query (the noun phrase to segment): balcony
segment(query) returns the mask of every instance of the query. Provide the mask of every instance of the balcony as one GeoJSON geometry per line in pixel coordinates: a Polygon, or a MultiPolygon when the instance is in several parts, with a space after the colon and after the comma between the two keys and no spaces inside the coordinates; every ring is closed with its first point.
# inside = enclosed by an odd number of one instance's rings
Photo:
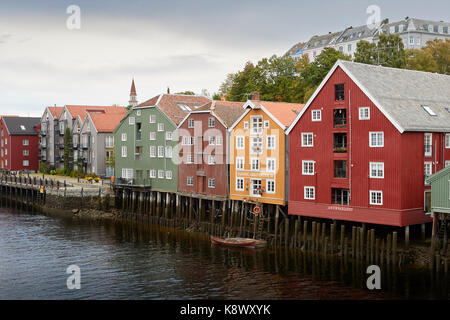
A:
{"type": "Polygon", "coordinates": [[[114,185],[119,186],[127,186],[146,187],[151,187],[151,180],[148,178],[116,178],[114,182],[114,185]]]}
{"type": "Polygon", "coordinates": [[[346,109],[337,109],[335,110],[334,111],[334,115],[333,122],[334,128],[346,128],[347,126],[347,114],[346,109]]]}

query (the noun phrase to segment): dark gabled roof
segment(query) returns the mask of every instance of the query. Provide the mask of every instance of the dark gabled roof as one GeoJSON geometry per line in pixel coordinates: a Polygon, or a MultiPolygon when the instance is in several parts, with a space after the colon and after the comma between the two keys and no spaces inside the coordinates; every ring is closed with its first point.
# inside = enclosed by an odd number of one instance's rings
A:
{"type": "Polygon", "coordinates": [[[2,119],[6,126],[10,135],[37,135],[36,127],[40,124],[40,117],[3,117],[2,119]]]}
{"type": "Polygon", "coordinates": [[[192,112],[194,113],[197,111],[206,111],[208,110],[213,112],[224,124],[228,129],[245,111],[244,107],[245,102],[218,101],[214,100],[214,101],[208,103],[192,112]]]}

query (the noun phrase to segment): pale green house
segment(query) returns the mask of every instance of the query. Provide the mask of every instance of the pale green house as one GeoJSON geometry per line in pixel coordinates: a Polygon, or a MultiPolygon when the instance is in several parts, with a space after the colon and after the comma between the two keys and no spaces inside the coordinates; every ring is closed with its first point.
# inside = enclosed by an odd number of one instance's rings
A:
{"type": "Polygon", "coordinates": [[[114,131],[115,149],[115,183],[149,187],[153,190],[157,191],[176,192],[178,183],[178,134],[176,130],[178,125],[186,116],[189,112],[209,102],[208,97],[170,94],[162,94],[132,108],[122,120],[114,131]]]}
{"type": "Polygon", "coordinates": [[[427,178],[426,182],[431,185],[431,206],[430,211],[433,213],[441,213],[450,214],[450,165],[448,167],[427,178]]]}

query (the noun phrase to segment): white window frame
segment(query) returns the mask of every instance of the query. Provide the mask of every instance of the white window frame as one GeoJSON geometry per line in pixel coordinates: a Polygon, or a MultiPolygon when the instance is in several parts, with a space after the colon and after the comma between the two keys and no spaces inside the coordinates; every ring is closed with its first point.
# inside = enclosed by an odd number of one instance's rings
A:
{"type": "Polygon", "coordinates": [[[168,170],[166,170],[165,173],[165,177],[167,180],[171,180],[172,178],[172,171],[168,170]]]}
{"type": "Polygon", "coordinates": [[[28,167],[29,165],[29,160],[23,160],[23,165],[24,167],[28,167]]]}
{"type": "Polygon", "coordinates": [[[215,118],[213,117],[209,117],[208,120],[208,127],[213,128],[211,127],[215,127],[215,118]]]}
{"type": "Polygon", "coordinates": [[[113,148],[114,146],[114,136],[107,136],[105,140],[105,146],[108,148],[113,148]]]}
{"type": "Polygon", "coordinates": [[[271,194],[275,194],[276,192],[276,185],[275,180],[271,179],[267,179],[269,180],[266,180],[266,193],[271,194]],[[273,189],[272,191],[269,187],[270,182],[271,183],[273,184],[273,189]]]}
{"type": "Polygon", "coordinates": [[[315,187],[313,186],[304,186],[304,199],[307,200],[315,200],[315,187]],[[312,198],[311,195],[311,189],[312,191],[312,198]]]}
{"type": "Polygon", "coordinates": [[[239,150],[244,150],[245,148],[245,137],[243,136],[236,136],[236,149],[239,150]],[[241,147],[239,142],[242,142],[242,146],[241,147]]]}
{"type": "Polygon", "coordinates": [[[22,142],[23,147],[24,146],[28,146],[29,144],[29,140],[27,139],[23,139],[22,142]]]}
{"type": "Polygon", "coordinates": [[[155,158],[156,156],[156,146],[150,146],[149,149],[149,154],[150,158],[155,158]]]}
{"type": "Polygon", "coordinates": [[[215,139],[216,141],[215,136],[209,136],[208,141],[209,139],[209,145],[214,146],[215,144],[215,139]]]}
{"type": "Polygon", "coordinates": [[[165,171],[163,170],[158,170],[158,179],[164,179],[165,177],[165,171]]]}
{"type": "Polygon", "coordinates": [[[268,120],[264,120],[263,130],[264,129],[269,129],[270,125],[270,121],[268,120]]]}
{"type": "Polygon", "coordinates": [[[276,171],[276,159],[274,158],[266,158],[266,172],[268,172],[275,173],[276,171]],[[271,170],[269,167],[269,163],[273,163],[273,167],[271,170]]]}
{"type": "Polygon", "coordinates": [[[223,143],[223,141],[222,136],[216,136],[215,142],[217,146],[221,146],[223,143]]]}
{"type": "Polygon", "coordinates": [[[255,183],[253,182],[257,181],[261,189],[262,189],[262,179],[251,179],[250,184],[250,196],[255,197],[261,197],[261,194],[255,194],[255,188],[254,190],[255,183]]]}
{"type": "Polygon", "coordinates": [[[188,128],[194,128],[195,124],[195,120],[193,119],[188,119],[188,128]]]}
{"type": "Polygon", "coordinates": [[[266,138],[266,148],[269,150],[275,150],[276,148],[276,136],[274,135],[267,135],[266,138]],[[269,143],[269,140],[272,140],[272,143],[269,143]]]}
{"type": "Polygon", "coordinates": [[[249,128],[249,122],[248,121],[244,121],[244,130],[248,130],[249,128]]]}
{"type": "Polygon", "coordinates": [[[164,123],[158,123],[157,127],[157,131],[159,132],[163,132],[164,130],[164,123]]]}
{"type": "Polygon", "coordinates": [[[160,158],[164,158],[165,153],[164,146],[158,146],[157,149],[157,157],[160,158]]]}
{"type": "Polygon", "coordinates": [[[188,176],[186,181],[186,185],[189,186],[194,186],[194,181],[193,176],[188,176]]]}
{"type": "Polygon", "coordinates": [[[433,162],[429,161],[425,161],[427,162],[424,162],[424,176],[427,177],[431,176],[433,173],[433,162]],[[426,170],[426,168],[429,168],[429,170],[426,170]],[[427,175],[427,171],[429,171],[428,173],[427,175]]]}
{"type": "Polygon", "coordinates": [[[263,140],[262,136],[251,136],[250,139],[250,154],[253,155],[262,155],[263,153],[263,140]],[[257,150],[255,150],[255,146],[257,146],[260,145],[259,151],[257,150]],[[254,140],[258,140],[257,141],[255,144],[254,140]]]}
{"type": "Polygon", "coordinates": [[[127,146],[122,146],[121,149],[121,154],[122,158],[126,158],[127,156],[127,146]]]}
{"type": "Polygon", "coordinates": [[[236,178],[236,191],[244,191],[245,185],[245,183],[244,178],[236,178]],[[242,183],[242,187],[240,187],[240,182],[239,184],[240,180],[242,183]]]}
{"type": "Polygon", "coordinates": [[[188,153],[190,154],[187,154],[187,159],[186,161],[188,161],[185,163],[189,164],[193,164],[194,162],[194,155],[192,153],[188,153]]]}
{"type": "Polygon", "coordinates": [[[301,146],[304,147],[313,147],[314,145],[314,134],[310,132],[303,132],[301,135],[301,146]],[[308,140],[310,136],[311,138],[311,144],[307,143],[309,142],[308,140]],[[306,137],[306,142],[305,140],[306,137]]]}
{"type": "Polygon", "coordinates": [[[359,120],[370,120],[370,107],[360,107],[359,110],[359,120]]]}
{"type": "Polygon", "coordinates": [[[127,179],[132,179],[133,177],[133,169],[131,168],[122,168],[122,178],[127,179]]]}
{"type": "Polygon", "coordinates": [[[216,164],[215,159],[215,155],[209,155],[208,158],[208,165],[214,165],[216,164]]]}
{"type": "Polygon", "coordinates": [[[445,136],[445,147],[446,149],[450,149],[450,133],[447,133],[445,136]]]}
{"type": "Polygon", "coordinates": [[[136,113],[137,116],[141,116],[141,110],[137,110],[136,113]]]}
{"type": "Polygon", "coordinates": [[[318,122],[322,121],[321,112],[322,110],[320,109],[316,109],[311,111],[311,121],[314,122],[318,122]]]}
{"type": "Polygon", "coordinates": [[[369,147],[374,148],[380,148],[384,147],[384,132],[382,131],[379,131],[375,132],[369,132],[369,147]],[[372,135],[376,135],[376,139],[375,144],[372,143],[372,135]],[[381,143],[380,145],[379,136],[381,133],[381,143]]]}
{"type": "Polygon", "coordinates": [[[250,170],[253,171],[259,171],[261,166],[260,165],[260,159],[258,158],[250,158],[250,170]],[[257,169],[254,169],[254,164],[257,164],[257,169]]]}
{"type": "Polygon", "coordinates": [[[372,205],[382,206],[383,204],[383,191],[379,190],[370,190],[369,193],[369,204],[372,205]],[[377,194],[379,193],[381,195],[380,200],[381,201],[380,203],[372,201],[372,196],[373,194],[377,194]]]}
{"type": "Polygon", "coordinates": [[[156,123],[156,115],[154,114],[150,114],[149,117],[149,123],[156,123]]]}
{"type": "Polygon", "coordinates": [[[445,161],[445,168],[450,167],[450,160],[446,160],[448,161],[445,161]]]}
{"type": "Polygon", "coordinates": [[[149,132],[149,140],[151,141],[155,141],[156,139],[156,132],[152,131],[153,132],[149,132]]]}
{"type": "Polygon", "coordinates": [[[29,150],[28,149],[24,149],[23,152],[23,156],[29,156],[29,150]]]}
{"type": "Polygon", "coordinates": [[[369,174],[370,178],[380,179],[384,179],[385,175],[384,162],[370,162],[369,165],[369,174]],[[376,175],[373,175],[373,170],[377,171],[376,172],[376,175]],[[380,170],[382,172],[382,176],[379,175],[380,170]],[[374,169],[372,168],[375,167],[374,169]]]}
{"type": "Polygon", "coordinates": [[[208,188],[215,188],[215,178],[209,178],[208,181],[208,188]]]}
{"type": "Polygon", "coordinates": [[[173,132],[169,131],[167,131],[165,137],[167,142],[168,141],[172,141],[173,136],[173,132]]]}
{"type": "Polygon", "coordinates": [[[236,157],[236,170],[244,170],[245,166],[245,157],[236,157]]]}
{"type": "MultiPolygon", "coordinates": [[[[425,133],[424,136],[424,149],[426,145],[427,147],[427,139],[429,139],[429,150],[428,152],[424,152],[424,156],[427,157],[432,157],[433,153],[433,134],[431,133],[425,133]]],[[[425,151],[427,151],[426,149],[425,151]]]]}
{"type": "Polygon", "coordinates": [[[172,146],[166,146],[165,149],[165,157],[168,158],[172,158],[173,154],[172,146]]]}
{"type": "Polygon", "coordinates": [[[251,116],[250,118],[251,134],[262,134],[263,126],[263,117],[259,115],[260,116],[251,116]],[[254,125],[256,122],[256,126],[254,129],[254,125]]]}
{"type": "Polygon", "coordinates": [[[311,160],[302,160],[302,175],[314,175],[315,173],[315,161],[311,160]],[[305,165],[307,165],[307,167],[305,168],[305,165]],[[312,172],[311,171],[312,168],[312,172]],[[312,167],[311,166],[312,164],[312,167]]]}
{"type": "Polygon", "coordinates": [[[155,169],[151,169],[149,173],[149,178],[156,178],[157,174],[156,175],[156,171],[155,169]]]}
{"type": "Polygon", "coordinates": [[[127,133],[122,133],[121,136],[121,140],[122,142],[126,142],[127,140],[127,133]]]}
{"type": "Polygon", "coordinates": [[[134,125],[135,123],[135,117],[129,117],[129,125],[134,125]]]}

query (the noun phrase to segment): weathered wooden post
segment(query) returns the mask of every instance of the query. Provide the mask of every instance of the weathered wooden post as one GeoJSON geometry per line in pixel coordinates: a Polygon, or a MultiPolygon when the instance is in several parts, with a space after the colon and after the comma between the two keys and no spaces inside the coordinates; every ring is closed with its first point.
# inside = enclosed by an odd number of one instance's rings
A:
{"type": "Polygon", "coordinates": [[[343,256],[344,252],[344,246],[345,230],[345,225],[342,224],[341,226],[340,237],[340,256],[343,256]]]}
{"type": "Polygon", "coordinates": [[[409,226],[405,226],[405,249],[408,250],[409,250],[409,246],[410,238],[409,236],[410,228],[409,226]]]}
{"type": "Polygon", "coordinates": [[[352,256],[353,260],[355,258],[356,242],[356,228],[354,225],[352,228],[352,256]]]}
{"type": "Polygon", "coordinates": [[[333,253],[334,253],[335,243],[336,224],[332,223],[334,224],[331,224],[330,237],[331,242],[330,247],[330,252],[333,253]]]}
{"type": "Polygon", "coordinates": [[[307,246],[307,229],[308,221],[306,220],[304,220],[303,225],[303,240],[302,249],[306,250],[308,249],[307,246]]]}
{"type": "Polygon", "coordinates": [[[312,241],[312,250],[316,250],[316,223],[314,220],[312,223],[312,237],[311,235],[312,241]]]}
{"type": "Polygon", "coordinates": [[[392,246],[393,260],[394,267],[397,261],[397,233],[395,230],[393,233],[393,242],[392,246]]]}
{"type": "Polygon", "coordinates": [[[277,243],[278,226],[279,218],[279,208],[277,204],[276,208],[275,219],[275,246],[277,243]]]}

